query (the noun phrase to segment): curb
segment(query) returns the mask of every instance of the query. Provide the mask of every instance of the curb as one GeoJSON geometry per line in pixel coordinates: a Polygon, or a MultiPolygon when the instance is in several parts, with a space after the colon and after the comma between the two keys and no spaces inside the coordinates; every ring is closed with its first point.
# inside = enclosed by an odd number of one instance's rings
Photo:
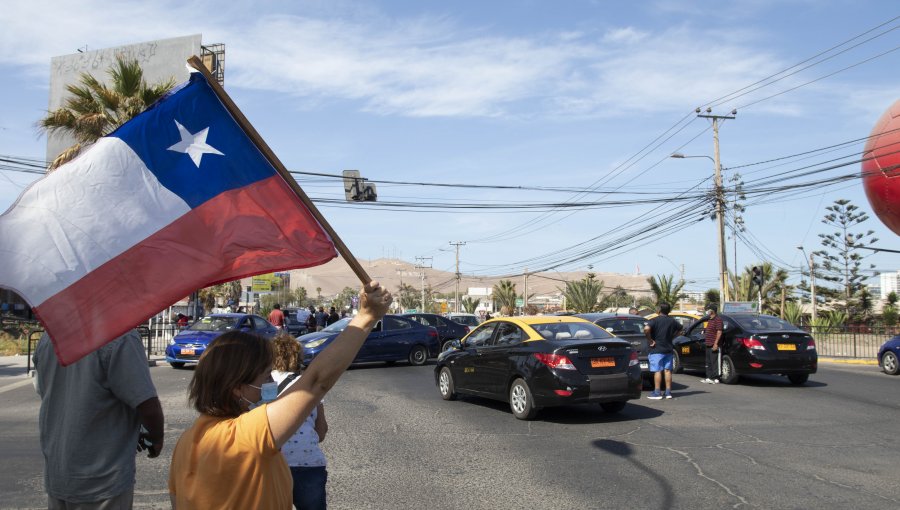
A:
{"type": "Polygon", "coordinates": [[[817,361],[823,362],[841,364],[864,365],[877,366],[879,361],[872,359],[841,358],[819,357],[817,361]]]}

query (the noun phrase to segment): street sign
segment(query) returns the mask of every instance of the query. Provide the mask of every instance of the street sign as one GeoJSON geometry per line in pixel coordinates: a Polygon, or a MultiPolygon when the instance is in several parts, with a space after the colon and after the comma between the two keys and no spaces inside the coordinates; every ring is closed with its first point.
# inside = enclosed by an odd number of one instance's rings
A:
{"type": "Polygon", "coordinates": [[[417,309],[415,308],[410,308],[412,309],[408,309],[404,310],[404,313],[417,313],[417,309]]]}
{"type": "Polygon", "coordinates": [[[517,298],[516,301],[516,307],[522,307],[524,304],[524,299],[522,298],[517,298]]]}

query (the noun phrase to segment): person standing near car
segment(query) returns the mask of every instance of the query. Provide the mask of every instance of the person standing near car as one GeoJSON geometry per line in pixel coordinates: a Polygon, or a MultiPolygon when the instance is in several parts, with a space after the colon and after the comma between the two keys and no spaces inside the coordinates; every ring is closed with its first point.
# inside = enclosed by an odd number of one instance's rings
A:
{"type": "Polygon", "coordinates": [[[315,314],[316,326],[316,331],[321,331],[325,328],[328,315],[324,310],[324,306],[319,306],[318,310],[315,314]]]}
{"type": "MultiPolygon", "coordinates": [[[[296,510],[326,510],[327,460],[319,445],[324,439],[328,429],[323,400],[312,411],[310,415],[282,447],[281,451],[290,469],[293,482],[293,504],[296,510]]],[[[273,339],[274,355],[272,378],[278,385],[279,394],[296,379],[301,376],[299,371],[300,365],[301,348],[299,342],[289,335],[281,333],[273,339]]]]}
{"type": "Polygon", "coordinates": [[[715,384],[720,383],[720,366],[719,357],[721,354],[721,338],[723,333],[724,327],[722,319],[718,316],[715,303],[707,305],[708,320],[706,321],[705,336],[705,350],[706,378],[701,381],[702,383],[715,384]]]}
{"type": "Polygon", "coordinates": [[[682,325],[667,315],[671,312],[671,304],[662,301],[659,306],[658,316],[650,320],[644,328],[645,335],[648,340],[650,349],[648,358],[650,371],[654,373],[654,390],[647,398],[656,400],[664,398],[669,399],[673,398],[671,393],[674,350],[673,341],[682,330],[682,325]],[[665,380],[665,390],[664,394],[660,392],[663,376],[665,380]]]}
{"type": "Polygon", "coordinates": [[[140,335],[132,330],[68,366],[61,366],[49,337],[45,332],[33,355],[36,371],[36,388],[41,400],[39,419],[40,442],[44,458],[44,480],[49,509],[128,509],[132,507],[136,471],[135,450],[149,449],[149,457],[156,458],[162,450],[164,437],[164,415],[148,367],[148,362],[140,335]]]}
{"type": "Polygon", "coordinates": [[[340,316],[337,313],[336,308],[332,306],[330,309],[328,316],[326,320],[326,325],[330,325],[340,320],[340,316]]]}
{"type": "Polygon", "coordinates": [[[268,316],[268,321],[274,325],[278,330],[284,329],[285,323],[285,318],[284,314],[281,309],[281,305],[279,303],[275,303],[272,310],[268,316]]]}
{"type": "Polygon", "coordinates": [[[306,319],[306,323],[307,333],[311,333],[317,331],[317,323],[315,307],[310,305],[308,309],[309,313],[306,319]]]}

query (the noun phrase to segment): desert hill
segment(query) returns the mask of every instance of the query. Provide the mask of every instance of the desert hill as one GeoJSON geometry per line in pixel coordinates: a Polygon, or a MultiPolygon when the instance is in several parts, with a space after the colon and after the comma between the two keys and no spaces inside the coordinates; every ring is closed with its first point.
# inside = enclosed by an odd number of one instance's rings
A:
{"type": "MultiPolygon", "coordinates": [[[[421,272],[425,272],[425,286],[430,285],[434,291],[442,293],[454,293],[456,282],[454,273],[431,268],[419,269],[412,263],[397,259],[380,258],[372,260],[359,259],[360,263],[369,275],[393,292],[397,290],[402,282],[419,289],[422,283],[421,272]]],[[[309,296],[316,296],[319,288],[322,296],[336,295],[345,287],[358,288],[360,284],[359,280],[344,260],[339,257],[326,264],[311,268],[290,271],[292,288],[305,287],[309,296]]],[[[564,272],[530,273],[528,279],[528,295],[558,294],[560,288],[565,288],[565,281],[573,281],[582,279],[588,274],[588,271],[564,272]]],[[[639,296],[649,294],[648,276],[641,274],[608,273],[600,271],[593,271],[597,279],[603,281],[605,290],[620,286],[631,294],[639,296]]],[[[520,276],[513,278],[474,276],[462,274],[460,281],[460,295],[465,295],[468,288],[491,288],[502,279],[511,279],[516,285],[517,292],[522,293],[525,283],[524,277],[520,276]]]]}

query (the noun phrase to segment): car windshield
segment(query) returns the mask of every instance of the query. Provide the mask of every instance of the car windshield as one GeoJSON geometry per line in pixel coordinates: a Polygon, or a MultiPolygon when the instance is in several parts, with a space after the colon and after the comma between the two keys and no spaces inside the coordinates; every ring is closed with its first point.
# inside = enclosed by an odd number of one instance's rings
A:
{"type": "Polygon", "coordinates": [[[738,324],[742,328],[749,331],[779,331],[781,330],[802,332],[802,330],[790,323],[777,317],[761,315],[746,315],[744,316],[734,316],[732,317],[738,324]]]}
{"type": "Polygon", "coordinates": [[[592,323],[570,322],[552,322],[554,323],[532,324],[530,327],[547,340],[557,340],[572,339],[587,340],[608,339],[613,337],[608,332],[592,323]]]}
{"type": "Polygon", "coordinates": [[[344,318],[324,328],[322,331],[329,332],[340,332],[344,330],[350,322],[351,318],[344,318]]]}
{"type": "Polygon", "coordinates": [[[459,316],[450,316],[449,319],[459,324],[471,326],[477,326],[480,324],[476,316],[470,315],[461,315],[459,316]]]}
{"type": "Polygon", "coordinates": [[[235,328],[237,323],[238,317],[226,316],[206,316],[195,322],[187,329],[191,331],[227,331],[235,328]]]}
{"type": "Polygon", "coordinates": [[[646,320],[634,318],[612,318],[608,319],[603,319],[596,321],[596,324],[614,334],[643,334],[644,325],[648,324],[646,320]]]}

